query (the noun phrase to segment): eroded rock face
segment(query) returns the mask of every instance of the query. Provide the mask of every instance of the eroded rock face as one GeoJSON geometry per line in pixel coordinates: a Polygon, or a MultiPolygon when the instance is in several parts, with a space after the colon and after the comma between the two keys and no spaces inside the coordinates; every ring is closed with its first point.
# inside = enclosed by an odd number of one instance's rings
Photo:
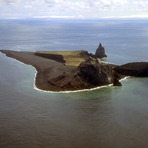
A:
{"type": "Polygon", "coordinates": [[[94,85],[104,84],[107,83],[111,83],[112,81],[112,68],[111,66],[107,64],[101,63],[96,59],[92,58],[90,58],[84,62],[81,63],[77,69],[78,69],[78,74],[81,78],[90,83],[94,85]]]}
{"type": "Polygon", "coordinates": [[[96,50],[95,56],[98,58],[103,58],[108,56],[105,54],[105,50],[101,43],[100,43],[97,49],[96,50]]]}
{"type": "Polygon", "coordinates": [[[115,78],[113,84],[113,86],[122,86],[122,85],[119,81],[119,80],[115,78]]]}
{"type": "Polygon", "coordinates": [[[113,69],[111,65],[98,62],[98,60],[94,58],[89,58],[89,59],[83,62],[75,69],[68,73],[62,73],[64,74],[58,77],[50,80],[48,80],[48,83],[66,90],[72,90],[87,89],[92,88],[98,86],[106,85],[114,82],[113,74],[114,75],[113,69]]]}
{"type": "Polygon", "coordinates": [[[148,62],[136,62],[132,63],[128,63],[124,65],[118,66],[114,69],[115,71],[116,72],[122,75],[128,76],[143,77],[148,77],[148,62]]]}

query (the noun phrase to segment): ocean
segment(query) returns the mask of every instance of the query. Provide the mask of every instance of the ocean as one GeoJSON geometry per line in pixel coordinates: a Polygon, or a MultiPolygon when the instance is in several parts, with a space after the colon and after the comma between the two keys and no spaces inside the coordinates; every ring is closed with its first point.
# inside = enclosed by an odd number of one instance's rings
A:
{"type": "MultiPolygon", "coordinates": [[[[147,148],[148,130],[148,78],[140,78],[130,77],[122,81],[122,87],[117,87],[109,86],[89,91],[70,93],[52,93],[40,91],[34,88],[34,84],[35,70],[32,66],[21,63],[0,53],[0,148],[147,148]]],[[[0,20],[0,49],[22,51],[40,51],[71,50],[86,50],[94,54],[100,42],[104,47],[108,57],[104,61],[120,65],[130,62],[148,61],[148,19],[102,19],[98,20],[60,19],[23,19],[21,20],[0,20]]]]}

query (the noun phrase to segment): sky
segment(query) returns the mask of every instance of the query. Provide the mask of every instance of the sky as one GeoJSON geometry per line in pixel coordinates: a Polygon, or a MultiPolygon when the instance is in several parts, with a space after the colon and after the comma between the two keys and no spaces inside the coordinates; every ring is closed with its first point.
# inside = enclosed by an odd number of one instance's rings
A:
{"type": "Polygon", "coordinates": [[[75,18],[86,19],[107,18],[148,18],[148,0],[0,0],[0,19],[6,19],[27,18],[75,18]]]}

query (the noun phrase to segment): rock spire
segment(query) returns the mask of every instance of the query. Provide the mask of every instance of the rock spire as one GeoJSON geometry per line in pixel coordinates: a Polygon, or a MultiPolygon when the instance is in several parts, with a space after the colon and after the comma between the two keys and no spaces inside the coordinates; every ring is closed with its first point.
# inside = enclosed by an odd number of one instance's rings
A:
{"type": "Polygon", "coordinates": [[[101,43],[100,43],[97,49],[96,50],[95,56],[98,58],[103,58],[108,56],[105,54],[105,50],[101,43]]]}

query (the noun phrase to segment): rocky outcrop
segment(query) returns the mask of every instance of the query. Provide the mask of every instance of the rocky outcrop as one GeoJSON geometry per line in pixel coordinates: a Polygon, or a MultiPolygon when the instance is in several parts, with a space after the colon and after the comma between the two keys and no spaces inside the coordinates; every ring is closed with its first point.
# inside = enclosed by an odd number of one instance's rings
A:
{"type": "Polygon", "coordinates": [[[122,85],[117,78],[114,78],[113,85],[114,86],[122,86],[122,85]]]}
{"type": "Polygon", "coordinates": [[[101,43],[100,43],[97,49],[96,50],[95,56],[98,58],[103,58],[108,56],[105,54],[105,50],[101,43]]]}
{"type": "Polygon", "coordinates": [[[64,90],[74,90],[87,89],[95,87],[109,84],[113,83],[114,79],[113,74],[114,76],[113,68],[114,67],[108,64],[100,63],[97,59],[93,58],[89,58],[89,59],[83,62],[75,69],[68,73],[63,73],[63,75],[60,75],[60,76],[53,79],[48,80],[48,83],[51,85],[62,88],[64,90]]]}
{"type": "Polygon", "coordinates": [[[133,63],[128,63],[124,65],[118,66],[114,68],[114,71],[119,74],[126,76],[142,77],[148,77],[148,62],[135,62],[133,63]]]}

